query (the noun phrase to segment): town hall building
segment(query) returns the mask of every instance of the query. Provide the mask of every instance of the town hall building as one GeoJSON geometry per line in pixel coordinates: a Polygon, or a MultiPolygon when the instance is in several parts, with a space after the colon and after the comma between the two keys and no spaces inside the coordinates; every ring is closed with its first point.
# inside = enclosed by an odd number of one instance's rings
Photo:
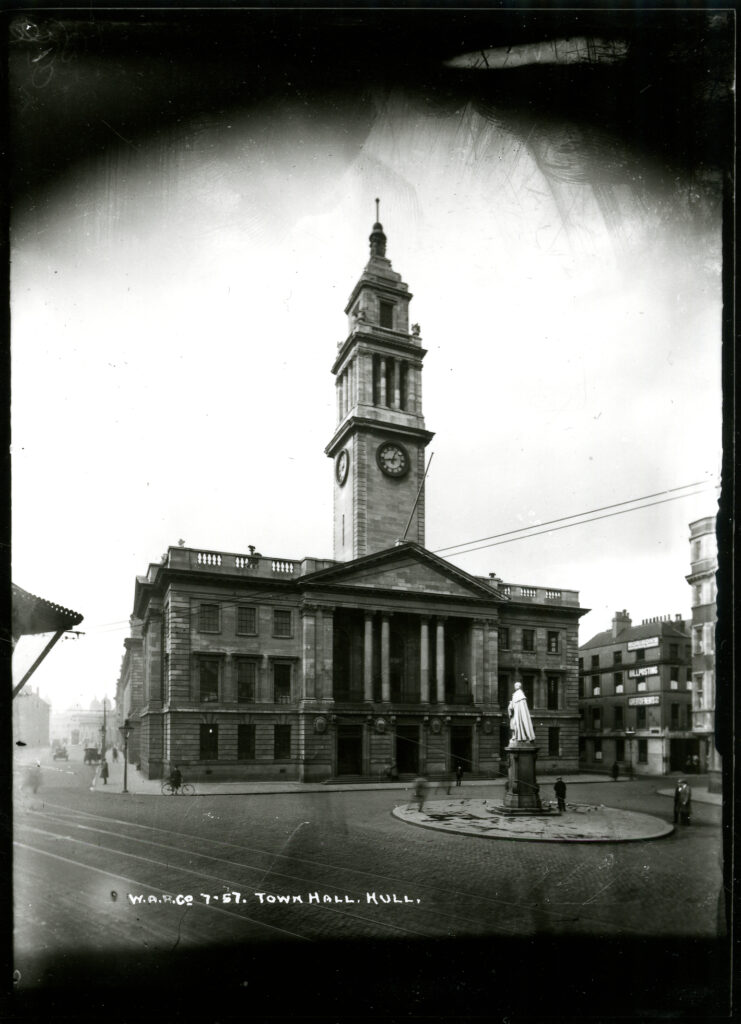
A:
{"type": "Polygon", "coordinates": [[[516,680],[528,696],[539,749],[539,770],[567,772],[578,766],[578,620],[584,614],[575,591],[521,585],[469,574],[425,549],[425,458],[432,434],[425,426],[422,398],[424,349],[418,325],[409,326],[410,291],[386,256],[386,237],[378,221],[370,234],[370,257],[347,303],[348,333],[332,365],[337,397],[337,426],[325,450],[334,467],[334,559],[302,558],[174,547],[136,581],[134,605],[117,691],[118,716],[132,723],[131,756],[149,778],[165,777],[176,763],[187,779],[278,779],[308,781],[356,777],[381,779],[392,764],[400,774],[442,774],[461,764],[467,774],[494,777],[503,771],[509,734],[507,707],[516,680]]]}

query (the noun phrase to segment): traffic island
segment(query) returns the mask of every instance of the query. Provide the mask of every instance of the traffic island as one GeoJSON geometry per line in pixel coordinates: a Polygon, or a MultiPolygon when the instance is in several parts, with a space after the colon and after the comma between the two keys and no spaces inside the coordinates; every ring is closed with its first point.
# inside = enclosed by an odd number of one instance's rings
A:
{"type": "Polygon", "coordinates": [[[397,806],[392,812],[395,817],[408,824],[444,832],[494,839],[571,843],[645,841],[670,835],[674,830],[672,825],[658,818],[646,814],[597,805],[568,803],[566,812],[553,811],[546,815],[507,814],[493,801],[471,799],[467,800],[443,800],[426,802],[421,813],[416,801],[397,806]]]}

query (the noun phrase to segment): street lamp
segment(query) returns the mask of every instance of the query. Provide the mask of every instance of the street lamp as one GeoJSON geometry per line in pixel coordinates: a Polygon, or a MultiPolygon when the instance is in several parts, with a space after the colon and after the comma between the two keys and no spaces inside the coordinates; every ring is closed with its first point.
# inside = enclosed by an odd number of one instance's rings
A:
{"type": "Polygon", "coordinates": [[[626,727],[625,732],[628,744],[628,776],[631,781],[633,778],[633,738],[635,731],[626,727]]]}
{"type": "Polygon", "coordinates": [[[100,729],[101,735],[101,763],[105,758],[106,730],[106,699],[104,696],[103,701],[103,722],[100,729]]]}
{"type": "Polygon", "coordinates": [[[134,727],[130,724],[128,719],[126,719],[123,725],[118,728],[124,740],[124,773],[122,793],[128,793],[127,785],[128,741],[129,736],[134,727]]]}

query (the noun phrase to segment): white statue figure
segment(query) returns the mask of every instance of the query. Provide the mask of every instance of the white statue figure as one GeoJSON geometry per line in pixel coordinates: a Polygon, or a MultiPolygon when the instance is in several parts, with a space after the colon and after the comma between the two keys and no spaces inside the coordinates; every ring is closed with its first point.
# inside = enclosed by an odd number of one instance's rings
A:
{"type": "Polygon", "coordinates": [[[522,688],[522,684],[518,681],[514,683],[515,689],[508,707],[510,722],[510,728],[514,741],[535,741],[535,735],[525,693],[522,688]]]}

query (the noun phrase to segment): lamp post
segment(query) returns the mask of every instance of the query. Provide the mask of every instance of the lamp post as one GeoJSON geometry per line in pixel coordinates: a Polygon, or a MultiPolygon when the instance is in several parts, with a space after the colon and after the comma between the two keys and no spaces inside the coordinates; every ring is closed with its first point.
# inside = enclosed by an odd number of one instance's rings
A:
{"type": "Polygon", "coordinates": [[[106,699],[104,696],[103,701],[103,722],[100,729],[101,735],[101,763],[105,758],[106,732],[106,699]]]}
{"type": "Polygon", "coordinates": [[[127,718],[119,729],[124,741],[124,772],[122,793],[128,793],[127,784],[128,740],[130,734],[133,728],[127,718]]]}
{"type": "Polygon", "coordinates": [[[631,781],[633,778],[633,742],[634,730],[630,729],[626,729],[625,732],[628,745],[628,777],[631,781]]]}

